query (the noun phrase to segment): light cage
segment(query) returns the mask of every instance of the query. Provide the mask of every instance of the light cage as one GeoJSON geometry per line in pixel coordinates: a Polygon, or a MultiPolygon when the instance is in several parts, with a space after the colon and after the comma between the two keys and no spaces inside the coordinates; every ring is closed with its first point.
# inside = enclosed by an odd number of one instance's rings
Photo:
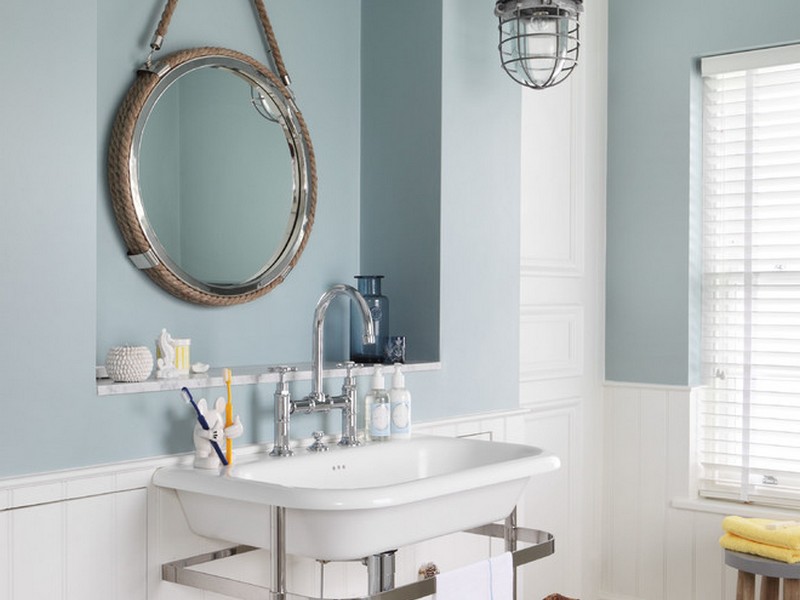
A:
{"type": "Polygon", "coordinates": [[[554,86],[566,79],[578,63],[580,42],[578,18],[583,9],[582,0],[499,0],[495,6],[495,13],[499,21],[499,49],[502,66],[512,79],[527,87],[541,89],[554,86]]]}

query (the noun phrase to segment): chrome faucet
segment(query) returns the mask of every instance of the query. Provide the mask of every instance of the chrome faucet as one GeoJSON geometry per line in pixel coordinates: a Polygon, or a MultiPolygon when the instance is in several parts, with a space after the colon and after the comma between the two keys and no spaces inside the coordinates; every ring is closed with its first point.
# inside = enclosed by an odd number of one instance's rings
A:
{"type": "MultiPolygon", "coordinates": [[[[357,434],[357,399],[355,381],[351,371],[357,365],[352,362],[345,363],[346,373],[341,395],[337,396],[329,396],[323,392],[323,368],[324,322],[327,309],[337,295],[347,295],[356,304],[362,317],[364,326],[364,343],[375,343],[375,332],[371,314],[368,306],[362,295],[353,287],[340,283],[330,288],[318,301],[314,314],[312,349],[312,388],[310,393],[301,400],[291,401],[284,375],[291,369],[279,366],[280,380],[275,394],[274,411],[275,433],[274,447],[270,453],[273,456],[287,456],[292,454],[289,444],[289,433],[290,415],[299,409],[308,414],[313,412],[328,411],[333,408],[342,410],[342,431],[339,446],[355,446],[360,444],[357,434]]],[[[321,448],[320,435],[313,448],[321,448]]]]}
{"type": "Polygon", "coordinates": [[[315,309],[314,316],[312,346],[312,391],[305,399],[313,403],[327,401],[327,397],[324,393],[322,381],[324,338],[324,322],[327,310],[333,299],[339,295],[347,295],[356,304],[362,316],[364,327],[364,344],[375,344],[375,331],[370,310],[363,296],[354,287],[343,284],[337,284],[330,288],[319,300],[315,309]]]}

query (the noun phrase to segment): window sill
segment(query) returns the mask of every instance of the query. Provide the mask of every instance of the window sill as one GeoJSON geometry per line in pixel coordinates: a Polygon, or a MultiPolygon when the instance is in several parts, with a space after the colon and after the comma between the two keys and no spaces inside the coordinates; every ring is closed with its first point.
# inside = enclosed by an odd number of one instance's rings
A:
{"type": "Polygon", "coordinates": [[[734,514],[744,517],[772,518],[785,517],[793,519],[797,519],[797,510],[790,509],[741,503],[733,501],[715,500],[700,498],[694,498],[678,497],[671,500],[670,505],[673,509],[724,515],[734,514]]]}

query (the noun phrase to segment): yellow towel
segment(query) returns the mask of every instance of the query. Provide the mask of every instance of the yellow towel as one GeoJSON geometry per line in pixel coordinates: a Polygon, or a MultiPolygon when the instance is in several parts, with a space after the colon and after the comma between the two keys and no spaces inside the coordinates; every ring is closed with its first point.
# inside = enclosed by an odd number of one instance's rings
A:
{"type": "Polygon", "coordinates": [[[800,562],[800,551],[757,542],[740,537],[730,533],[726,533],[719,540],[720,545],[724,548],[735,551],[759,556],[791,564],[800,562]]]}
{"type": "Polygon", "coordinates": [[[784,521],[768,519],[750,518],[744,518],[736,516],[727,516],[723,521],[722,526],[724,531],[749,540],[792,550],[800,550],[800,521],[784,521]]]}

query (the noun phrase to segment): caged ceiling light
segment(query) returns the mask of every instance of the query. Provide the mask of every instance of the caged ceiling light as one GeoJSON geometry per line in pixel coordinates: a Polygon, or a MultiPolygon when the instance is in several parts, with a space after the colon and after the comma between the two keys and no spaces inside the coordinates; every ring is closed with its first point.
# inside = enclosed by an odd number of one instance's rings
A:
{"type": "Polygon", "coordinates": [[[583,9],[583,0],[497,0],[494,11],[499,21],[499,49],[502,66],[512,79],[525,86],[536,89],[542,89],[556,85],[566,79],[577,64],[579,51],[579,16],[583,9]]]}

